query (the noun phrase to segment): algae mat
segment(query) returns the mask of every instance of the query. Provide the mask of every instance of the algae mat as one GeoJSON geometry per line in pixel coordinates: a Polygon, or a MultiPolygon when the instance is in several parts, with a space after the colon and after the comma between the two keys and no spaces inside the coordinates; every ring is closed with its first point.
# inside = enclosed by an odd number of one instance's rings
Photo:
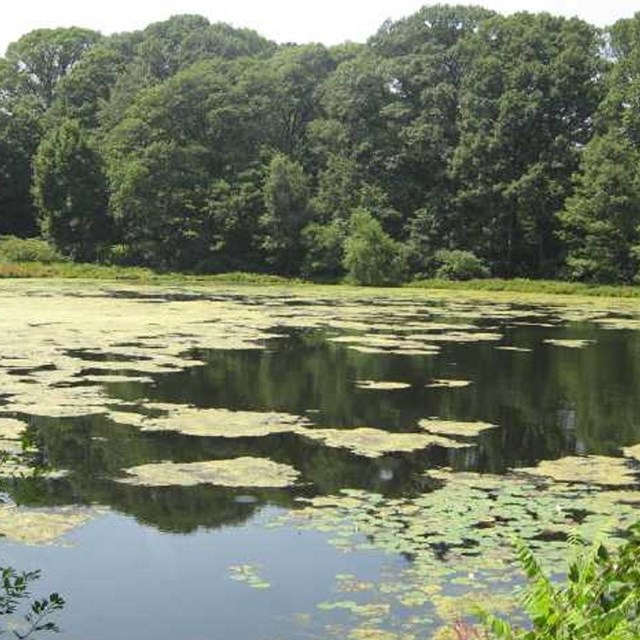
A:
{"type": "MultiPolygon", "coordinates": [[[[470,298],[403,291],[142,287],[114,284],[1,282],[0,293],[0,448],[44,469],[8,485],[0,532],[19,545],[84,540],[85,524],[105,510],[77,504],[107,506],[144,540],[150,526],[189,545],[190,536],[223,534],[236,541],[233,556],[218,572],[221,602],[244,592],[256,628],[242,637],[392,638],[445,637],[454,618],[493,593],[496,610],[511,611],[510,595],[517,581],[509,540],[516,534],[536,548],[546,566],[561,567],[570,532],[591,536],[632,522],[640,504],[637,402],[640,307],[628,302],[493,297],[470,298]],[[327,588],[314,574],[274,568],[301,532],[307,542],[306,556],[338,566],[327,588]],[[312,591],[314,596],[294,615],[282,604],[312,591]],[[252,524],[275,508],[279,516],[257,534],[252,524]],[[268,542],[274,531],[284,531],[285,544],[274,551],[268,542]],[[379,558],[381,573],[366,570],[371,557],[379,558]],[[266,634],[266,623],[278,619],[282,627],[266,634]]],[[[143,584],[159,610],[172,610],[154,584],[143,584]]],[[[195,576],[193,588],[211,594],[208,582],[195,576]]],[[[88,559],[96,556],[96,547],[86,549],[88,559]]]]}

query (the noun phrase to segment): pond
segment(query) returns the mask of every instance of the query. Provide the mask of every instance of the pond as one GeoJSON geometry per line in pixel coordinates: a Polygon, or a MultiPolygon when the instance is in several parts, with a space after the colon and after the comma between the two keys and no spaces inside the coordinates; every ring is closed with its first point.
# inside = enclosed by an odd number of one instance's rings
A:
{"type": "Polygon", "coordinates": [[[1,564],[44,571],[36,592],[60,591],[68,603],[58,620],[65,638],[103,640],[121,637],[192,640],[405,639],[453,637],[450,626],[478,602],[518,619],[513,598],[521,579],[511,548],[514,535],[523,538],[555,573],[564,567],[569,533],[615,535],[638,517],[640,429],[640,305],[631,302],[359,290],[144,287],[37,281],[0,283],[0,447],[15,453],[23,434],[29,439],[29,457],[47,468],[34,476],[18,463],[6,463],[4,504],[0,506],[1,564]]]}

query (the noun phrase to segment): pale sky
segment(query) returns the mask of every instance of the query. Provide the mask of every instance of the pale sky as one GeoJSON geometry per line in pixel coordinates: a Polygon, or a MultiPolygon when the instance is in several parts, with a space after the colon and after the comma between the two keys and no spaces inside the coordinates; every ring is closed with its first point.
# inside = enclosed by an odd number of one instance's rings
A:
{"type": "MultiPolygon", "coordinates": [[[[425,4],[437,4],[418,0],[146,0],[107,0],[103,2],[87,0],[3,0],[6,4],[0,19],[0,53],[4,53],[7,45],[34,28],[78,26],[92,28],[106,34],[137,29],[179,13],[193,13],[203,15],[213,22],[220,21],[229,22],[235,26],[253,28],[265,36],[280,42],[321,42],[333,45],[347,40],[363,41],[375,32],[386,18],[396,19],[413,13],[425,4]]],[[[620,18],[632,16],[640,8],[637,2],[630,0],[483,0],[467,2],[457,0],[461,4],[478,4],[505,14],[523,10],[536,12],[543,11],[570,16],[578,15],[589,22],[601,26],[611,24],[620,18]]]]}

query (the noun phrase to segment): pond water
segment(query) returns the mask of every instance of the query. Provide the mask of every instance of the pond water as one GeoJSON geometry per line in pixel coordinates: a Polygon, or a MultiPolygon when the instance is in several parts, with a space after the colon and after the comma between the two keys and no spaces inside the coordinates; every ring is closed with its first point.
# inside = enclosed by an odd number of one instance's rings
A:
{"type": "Polygon", "coordinates": [[[0,418],[23,422],[38,452],[31,455],[64,474],[5,481],[7,513],[0,513],[2,564],[44,571],[37,592],[60,591],[69,602],[58,619],[65,638],[103,640],[115,638],[262,640],[446,638],[452,620],[464,617],[470,602],[494,597],[497,609],[508,612],[519,577],[508,542],[515,533],[539,550],[553,567],[566,553],[566,534],[575,529],[589,533],[633,521],[640,504],[637,477],[640,435],[640,308],[624,302],[582,303],[436,296],[425,293],[333,295],[325,290],[314,297],[270,290],[187,290],[13,283],[0,286],[0,418]],[[39,514],[83,514],[48,537],[39,514]],[[222,481],[216,462],[239,460],[246,466],[222,481]],[[28,525],[13,526],[14,513],[32,515],[28,525]],[[560,466],[545,467],[542,461],[560,461],[560,466]],[[190,463],[205,463],[196,473],[190,463]]]}

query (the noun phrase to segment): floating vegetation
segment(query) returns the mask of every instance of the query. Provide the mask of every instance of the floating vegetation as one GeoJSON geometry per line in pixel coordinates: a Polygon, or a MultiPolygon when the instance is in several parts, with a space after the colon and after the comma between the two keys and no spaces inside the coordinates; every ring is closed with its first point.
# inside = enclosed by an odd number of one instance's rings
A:
{"type": "Polygon", "coordinates": [[[640,330],[640,318],[605,317],[601,318],[595,319],[596,324],[603,329],[618,330],[633,330],[635,331],[640,330]]]}
{"type": "Polygon", "coordinates": [[[361,389],[376,390],[403,390],[411,387],[410,384],[401,382],[383,381],[364,380],[356,381],[356,386],[361,389]]]}
{"type": "Polygon", "coordinates": [[[283,488],[293,485],[299,476],[298,472],[291,467],[265,459],[249,457],[242,457],[237,459],[183,463],[167,462],[147,464],[125,469],[126,477],[117,479],[122,483],[145,486],[193,486],[201,484],[208,484],[218,486],[233,487],[283,488]]]}
{"type": "Polygon", "coordinates": [[[193,436],[230,438],[253,437],[261,437],[273,434],[299,431],[306,425],[311,424],[306,418],[285,413],[265,412],[234,411],[226,409],[202,409],[184,405],[160,403],[147,403],[143,408],[164,412],[162,416],[156,417],[135,413],[112,411],[107,415],[117,423],[139,427],[144,431],[171,431],[193,436]]]}
{"type": "Polygon", "coordinates": [[[82,377],[83,382],[108,384],[117,383],[138,383],[149,384],[154,382],[153,378],[146,376],[137,376],[115,375],[104,374],[102,375],[91,375],[82,377]]]}
{"type": "Polygon", "coordinates": [[[425,387],[432,388],[464,388],[469,386],[473,383],[467,380],[445,379],[432,379],[425,387]]]}
{"type": "Polygon", "coordinates": [[[235,581],[245,583],[249,588],[262,590],[270,588],[270,583],[259,576],[260,566],[248,564],[230,566],[229,568],[230,578],[235,581]]]}
{"type": "Polygon", "coordinates": [[[26,508],[8,504],[0,505],[0,534],[8,540],[28,545],[46,545],[58,542],[68,533],[86,523],[95,516],[95,512],[91,510],[69,507],[38,509],[26,508]]]}
{"type": "Polygon", "coordinates": [[[336,590],[343,593],[357,593],[371,591],[375,589],[376,585],[373,583],[359,580],[355,574],[338,574],[336,577],[336,590]]]}
{"type": "Polygon", "coordinates": [[[17,455],[23,452],[22,441],[22,435],[29,425],[19,420],[0,417],[0,452],[7,454],[17,455]]]}
{"type": "Polygon", "coordinates": [[[470,446],[440,436],[415,433],[395,433],[372,428],[355,428],[351,429],[308,429],[300,433],[309,438],[323,442],[327,446],[335,448],[345,448],[358,455],[371,458],[377,458],[390,453],[405,452],[412,452],[434,446],[449,448],[460,448],[470,446]]]}
{"type": "MultiPolygon", "coordinates": [[[[592,322],[609,329],[640,329],[636,305],[598,301],[586,309],[580,300],[532,305],[530,297],[499,302],[497,293],[471,298],[440,293],[422,301],[414,291],[317,290],[305,297],[285,290],[159,287],[0,282],[0,444],[18,448],[23,428],[32,423],[44,459],[77,462],[74,477],[55,485],[39,478],[24,484],[58,500],[103,498],[112,489],[119,509],[159,524],[169,516],[191,527],[238,521],[259,509],[252,488],[289,487],[300,479],[296,465],[315,486],[297,486],[295,494],[320,494],[282,522],[325,533],[339,551],[374,550],[390,554],[381,575],[349,573],[337,575],[333,592],[319,609],[333,612],[332,621],[350,619],[344,626],[334,624],[318,637],[364,640],[403,640],[433,637],[435,627],[467,612],[470,605],[494,595],[504,610],[514,589],[512,537],[524,538],[550,567],[563,566],[570,533],[591,537],[609,525],[621,530],[637,518],[640,490],[635,490],[638,446],[624,449],[627,459],[578,458],[561,466],[539,466],[499,476],[433,469],[422,476],[416,465],[450,460],[459,468],[484,468],[502,463],[502,446],[527,446],[531,434],[518,426],[532,415],[509,376],[517,376],[517,385],[535,370],[527,359],[501,357],[492,350],[530,354],[529,343],[547,359],[567,366],[544,390],[555,397],[558,387],[576,398],[580,362],[559,350],[540,349],[541,328],[553,328],[543,335],[594,337],[594,328],[562,327],[563,322],[592,322]],[[507,416],[504,438],[473,439],[497,427],[488,423],[437,419],[421,420],[411,433],[369,428],[335,429],[316,427],[302,416],[278,412],[308,413],[325,425],[367,424],[373,409],[376,422],[395,430],[407,429],[422,415],[488,415],[507,416]],[[477,354],[500,363],[500,393],[509,400],[499,406],[481,393],[427,392],[423,387],[463,389],[485,373],[465,373],[477,354]],[[300,363],[300,387],[278,378],[278,370],[298,342],[343,365],[335,377],[315,377],[315,356],[300,363]],[[411,399],[442,402],[438,406],[404,409],[393,394],[353,393],[353,379],[361,389],[390,391],[416,385],[411,399]],[[246,491],[180,490],[194,485],[247,487],[246,491]],[[174,456],[180,460],[224,457],[232,459],[200,462],[156,462],[174,456]],[[134,486],[111,486],[103,480],[126,466],[118,482],[134,486]],[[282,361],[273,344],[285,335],[289,341],[282,361]],[[245,380],[257,381],[262,388],[234,393],[245,380]],[[335,388],[355,396],[353,407],[335,396],[335,388]],[[464,450],[401,456],[433,447],[464,450]],[[352,482],[381,492],[338,490],[352,482]],[[297,460],[293,467],[268,460],[269,452],[278,449],[277,460],[297,460]],[[275,409],[271,411],[233,411],[224,404],[240,407],[275,409]],[[185,404],[153,402],[139,398],[142,394],[185,404]],[[161,491],[143,491],[136,486],[177,487],[161,491]],[[268,350],[268,355],[215,352],[268,350]],[[97,415],[97,420],[47,420],[97,415]],[[210,403],[218,408],[198,408],[187,403],[210,403]],[[418,358],[405,363],[394,356],[418,358]]],[[[254,589],[268,588],[257,564],[231,567],[230,576],[254,589]]],[[[6,533],[10,540],[55,540],[56,526],[39,523],[32,534],[6,533]]],[[[58,513],[62,535],[75,524],[68,516],[84,511],[39,510],[37,515],[58,513]]],[[[539,452],[558,450],[556,434],[540,430],[539,452]]],[[[28,509],[6,507],[17,530],[26,522],[28,509]]],[[[615,442],[634,441],[631,411],[629,423],[621,425],[615,442]]],[[[589,340],[550,340],[548,344],[574,348],[594,344],[589,340]]],[[[585,418],[570,415],[566,423],[581,437],[585,418]]],[[[545,394],[532,410],[556,410],[545,394]]],[[[273,501],[288,506],[293,492],[281,491],[273,501]]],[[[609,340],[636,339],[632,336],[608,336],[609,340]]]]}
{"type": "Polygon", "coordinates": [[[430,433],[448,436],[475,437],[479,435],[484,431],[497,428],[497,426],[493,424],[482,422],[469,422],[431,419],[424,419],[419,422],[419,426],[430,433]]]}
{"type": "Polygon", "coordinates": [[[633,458],[639,462],[640,462],[640,444],[638,444],[633,446],[624,448],[623,451],[624,455],[627,457],[633,458]]]}
{"type": "Polygon", "coordinates": [[[579,349],[587,347],[595,343],[595,340],[571,339],[546,339],[542,341],[546,344],[549,344],[555,346],[567,348],[579,349]]]}
{"type": "Polygon", "coordinates": [[[306,437],[323,442],[326,446],[338,449],[347,449],[358,455],[368,458],[379,458],[389,453],[406,453],[432,447],[443,447],[449,449],[455,449],[470,446],[440,436],[417,433],[397,433],[366,427],[362,427],[354,429],[309,429],[299,432],[306,437]]]}
{"type": "Polygon", "coordinates": [[[536,467],[516,469],[520,473],[551,478],[557,482],[576,483],[610,486],[624,486],[631,485],[637,482],[637,476],[624,458],[617,458],[591,455],[593,456],[571,456],[555,460],[543,460],[536,467]]]}
{"type": "MultiPolygon", "coordinates": [[[[303,500],[306,506],[283,517],[278,524],[293,525],[303,530],[319,530],[331,536],[330,543],[342,551],[377,550],[411,559],[407,568],[399,569],[371,589],[361,589],[367,601],[357,601],[358,608],[338,603],[326,603],[323,608],[344,608],[357,616],[359,611],[367,611],[367,605],[375,605],[382,618],[371,627],[388,629],[395,619],[394,612],[414,608],[418,612],[407,630],[421,637],[429,637],[423,626],[437,620],[444,624],[464,616],[475,603],[506,610],[513,609],[513,538],[518,536],[534,549],[544,565],[557,573],[559,567],[564,567],[568,551],[565,538],[574,533],[590,539],[608,529],[614,535],[636,520],[640,491],[608,491],[595,486],[555,483],[545,479],[534,480],[520,474],[501,476],[444,470],[427,471],[426,478],[441,484],[437,489],[411,497],[397,498],[360,490],[344,490],[336,495],[303,500]]],[[[343,582],[356,585],[361,581],[350,576],[343,582]]]]}
{"type": "MultiPolygon", "coordinates": [[[[497,341],[503,338],[502,333],[488,332],[469,332],[451,331],[446,333],[430,335],[427,340],[434,342],[470,343],[481,342],[488,342],[497,341]]],[[[412,335],[411,338],[415,339],[419,336],[412,335]]]]}

